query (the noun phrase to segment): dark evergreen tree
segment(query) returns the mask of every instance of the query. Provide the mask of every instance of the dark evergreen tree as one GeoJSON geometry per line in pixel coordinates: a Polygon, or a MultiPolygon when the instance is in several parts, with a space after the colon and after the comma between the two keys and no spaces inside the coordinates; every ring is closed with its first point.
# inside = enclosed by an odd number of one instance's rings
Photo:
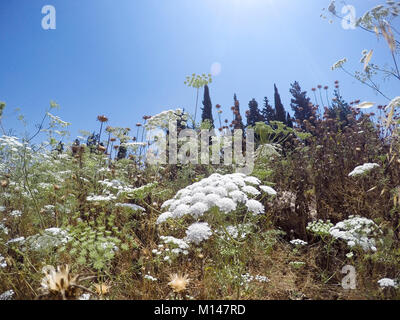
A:
{"type": "Polygon", "coordinates": [[[328,109],[327,116],[332,119],[336,119],[339,120],[342,128],[348,124],[348,120],[347,115],[352,114],[352,110],[350,106],[347,102],[345,102],[343,98],[340,94],[338,90],[334,90],[334,97],[332,101],[332,106],[328,109]]]}
{"type": "Polygon", "coordinates": [[[276,121],[279,121],[285,124],[286,124],[287,120],[287,117],[286,112],[283,105],[281,101],[281,97],[280,96],[277,88],[275,84],[274,85],[274,90],[275,108],[275,117],[276,121]]]}
{"type": "Polygon", "coordinates": [[[313,106],[310,102],[310,98],[307,97],[307,92],[301,90],[299,83],[296,80],[291,86],[290,92],[294,98],[291,101],[291,107],[294,112],[294,116],[296,120],[300,123],[300,127],[305,131],[307,131],[307,127],[303,120],[307,120],[313,125],[315,125],[315,111],[313,110],[313,106]]]}
{"type": "Polygon", "coordinates": [[[93,132],[92,135],[89,136],[87,140],[87,145],[89,148],[91,153],[93,153],[95,151],[97,144],[100,139],[100,135],[93,132]]]}
{"type": "Polygon", "coordinates": [[[55,149],[60,155],[64,150],[64,144],[61,140],[55,149]]]}
{"type": "Polygon", "coordinates": [[[202,113],[202,120],[203,122],[207,120],[211,122],[212,127],[214,127],[214,123],[212,113],[212,105],[210,96],[209,91],[208,85],[205,85],[204,88],[204,98],[202,104],[203,104],[202,113]]]}
{"type": "Polygon", "coordinates": [[[233,128],[236,129],[240,129],[244,131],[244,126],[242,117],[240,111],[240,104],[237,98],[236,94],[234,94],[234,108],[235,106],[234,113],[235,117],[233,123],[233,128]]]}
{"type": "Polygon", "coordinates": [[[258,105],[257,101],[253,98],[249,103],[249,110],[246,114],[247,116],[247,126],[253,126],[258,122],[264,122],[264,117],[262,116],[258,107],[258,105]]]}
{"type": "Polygon", "coordinates": [[[291,128],[293,128],[293,122],[291,117],[288,111],[287,116],[286,125],[291,128]]]}
{"type": "Polygon", "coordinates": [[[276,119],[276,114],[274,108],[269,104],[269,100],[266,96],[264,99],[264,106],[261,112],[262,115],[264,119],[264,123],[265,121],[268,125],[271,121],[275,121],[276,119]]]}
{"type": "Polygon", "coordinates": [[[118,152],[117,155],[117,160],[125,159],[127,155],[127,148],[124,146],[119,146],[118,152]]]}

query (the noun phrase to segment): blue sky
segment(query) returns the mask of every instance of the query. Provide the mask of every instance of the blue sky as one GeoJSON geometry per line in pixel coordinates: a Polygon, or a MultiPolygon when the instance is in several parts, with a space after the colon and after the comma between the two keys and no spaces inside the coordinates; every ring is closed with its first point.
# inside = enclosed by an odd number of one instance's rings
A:
{"type": "MultiPolygon", "coordinates": [[[[344,98],[349,101],[357,99],[383,104],[388,102],[343,73],[329,70],[332,64],[343,57],[348,57],[348,69],[361,69],[360,59],[362,49],[374,49],[373,62],[382,64],[390,61],[390,52],[383,40],[377,41],[376,37],[359,30],[344,30],[337,20],[332,24],[320,18],[321,9],[329,4],[329,0],[189,0],[68,0],[0,0],[0,100],[8,103],[3,123],[7,129],[14,128],[18,134],[23,131],[12,110],[18,107],[28,120],[32,131],[51,100],[56,101],[62,108],[56,113],[64,120],[72,123],[71,138],[75,137],[80,129],[91,131],[98,128],[97,115],[103,114],[109,117],[111,126],[132,127],[145,115],[152,115],[167,109],[180,107],[194,113],[195,90],[184,86],[185,77],[193,73],[209,73],[212,63],[220,63],[223,69],[210,86],[212,104],[222,104],[226,115],[233,102],[233,93],[237,94],[243,113],[250,99],[255,98],[261,105],[264,95],[273,100],[273,84],[277,84],[285,109],[290,110],[290,84],[296,80],[313,97],[310,89],[318,84],[327,85],[332,89],[334,80],[339,80],[344,98]],[[41,23],[43,16],[41,10],[44,5],[53,5],[56,9],[57,30],[42,30],[41,23]]],[[[383,1],[355,0],[347,2],[356,7],[358,16],[383,1]]],[[[395,83],[384,83],[381,88],[391,97],[396,96],[395,83]]]]}

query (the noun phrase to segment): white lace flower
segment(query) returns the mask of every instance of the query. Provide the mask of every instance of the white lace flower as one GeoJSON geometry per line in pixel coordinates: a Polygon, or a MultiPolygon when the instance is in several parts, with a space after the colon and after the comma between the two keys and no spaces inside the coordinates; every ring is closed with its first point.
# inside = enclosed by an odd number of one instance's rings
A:
{"type": "Polygon", "coordinates": [[[222,198],[219,195],[215,194],[208,194],[205,199],[205,203],[211,208],[217,205],[218,201],[222,198]]]}
{"type": "Polygon", "coordinates": [[[7,267],[7,263],[4,257],[0,254],[0,268],[4,268],[7,267]]]}
{"type": "Polygon", "coordinates": [[[246,203],[246,208],[247,206],[248,210],[254,214],[260,214],[264,213],[265,210],[264,207],[259,201],[255,200],[248,200],[246,203]]]}
{"type": "Polygon", "coordinates": [[[227,213],[236,210],[237,205],[236,204],[232,199],[228,198],[222,198],[218,200],[217,205],[222,212],[227,213]]]}
{"type": "Polygon", "coordinates": [[[249,194],[254,195],[259,195],[260,193],[261,192],[257,190],[257,189],[252,186],[244,186],[243,188],[242,186],[242,191],[249,194]]]}
{"type": "Polygon", "coordinates": [[[236,190],[229,193],[229,197],[231,197],[233,201],[235,201],[237,203],[245,203],[247,200],[248,199],[246,194],[244,192],[237,190],[236,190]]]}
{"type": "Polygon", "coordinates": [[[10,213],[10,217],[11,216],[15,218],[21,217],[22,216],[22,212],[19,210],[14,210],[10,213]]]}
{"type": "Polygon", "coordinates": [[[224,186],[226,191],[229,192],[234,191],[239,189],[239,188],[236,184],[232,182],[229,182],[224,186]]]}
{"type": "Polygon", "coordinates": [[[297,246],[304,246],[308,244],[308,243],[300,239],[294,239],[296,240],[291,240],[290,243],[297,246]]]}
{"type": "Polygon", "coordinates": [[[202,193],[198,192],[200,193],[195,193],[192,197],[191,203],[194,204],[192,203],[201,202],[205,202],[206,200],[206,195],[203,193],[202,193]]]}
{"type": "Polygon", "coordinates": [[[13,290],[11,290],[13,289],[6,291],[1,294],[0,295],[0,300],[12,300],[12,299],[14,295],[15,294],[13,290]]]}
{"type": "Polygon", "coordinates": [[[219,186],[214,189],[214,193],[222,197],[226,197],[228,193],[226,189],[224,187],[220,186],[219,186]]]}
{"type": "Polygon", "coordinates": [[[362,175],[370,171],[375,168],[380,166],[379,164],[373,163],[366,163],[360,166],[358,166],[351,172],[350,172],[348,176],[357,176],[362,175]]]}
{"type": "Polygon", "coordinates": [[[209,227],[208,223],[200,222],[202,223],[195,223],[189,226],[187,230],[186,231],[186,240],[190,243],[194,243],[197,245],[203,241],[209,239],[212,234],[211,228],[209,227]]]}
{"type": "Polygon", "coordinates": [[[258,178],[251,176],[249,176],[245,178],[244,181],[251,184],[255,185],[259,185],[261,182],[258,178]]]}
{"type": "Polygon", "coordinates": [[[175,218],[180,218],[187,214],[188,214],[190,209],[188,205],[182,204],[181,203],[173,212],[174,219],[175,218]]]}
{"type": "Polygon", "coordinates": [[[371,220],[366,218],[355,216],[350,216],[349,219],[340,222],[330,229],[330,233],[334,238],[339,239],[346,241],[349,247],[359,246],[365,251],[370,251],[368,250],[376,251],[376,242],[375,238],[381,235],[383,233],[376,224],[371,220]]]}
{"type": "Polygon", "coordinates": [[[392,287],[397,288],[398,286],[397,281],[393,279],[387,278],[383,278],[379,280],[378,279],[378,284],[383,288],[392,287]]]}
{"type": "Polygon", "coordinates": [[[170,212],[165,212],[161,214],[158,218],[156,222],[156,224],[161,224],[168,220],[168,219],[173,217],[172,213],[170,212]]]}
{"type": "Polygon", "coordinates": [[[195,218],[197,218],[201,216],[208,210],[208,206],[204,203],[200,202],[198,202],[196,203],[190,207],[190,214],[195,218]]]}
{"type": "Polygon", "coordinates": [[[176,238],[171,236],[160,236],[160,238],[164,243],[168,244],[172,244],[178,247],[183,250],[188,249],[189,247],[188,243],[185,240],[176,238]]]}
{"type": "Polygon", "coordinates": [[[260,189],[268,194],[273,196],[277,195],[277,193],[272,187],[266,186],[260,186],[260,189]]]}

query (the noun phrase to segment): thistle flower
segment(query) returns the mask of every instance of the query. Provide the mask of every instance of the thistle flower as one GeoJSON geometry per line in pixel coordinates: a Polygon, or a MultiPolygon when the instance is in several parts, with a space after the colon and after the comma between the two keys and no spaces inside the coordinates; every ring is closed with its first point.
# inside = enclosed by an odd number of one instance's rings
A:
{"type": "Polygon", "coordinates": [[[2,188],[6,188],[9,184],[9,181],[7,180],[1,180],[0,184],[2,188]]]}
{"type": "Polygon", "coordinates": [[[106,295],[110,292],[110,288],[111,288],[108,284],[104,283],[100,283],[102,284],[95,284],[95,289],[97,294],[100,295],[106,295]]]}
{"type": "Polygon", "coordinates": [[[42,271],[45,275],[41,282],[41,290],[44,295],[51,294],[61,295],[62,299],[66,299],[67,296],[75,295],[75,287],[77,284],[78,275],[74,277],[70,274],[69,265],[59,266],[58,265],[57,270],[52,266],[48,265],[43,267],[42,271]]]}
{"type": "Polygon", "coordinates": [[[188,277],[188,275],[172,274],[168,277],[170,278],[170,282],[168,284],[172,289],[175,293],[179,293],[186,290],[190,280],[188,277]]]}

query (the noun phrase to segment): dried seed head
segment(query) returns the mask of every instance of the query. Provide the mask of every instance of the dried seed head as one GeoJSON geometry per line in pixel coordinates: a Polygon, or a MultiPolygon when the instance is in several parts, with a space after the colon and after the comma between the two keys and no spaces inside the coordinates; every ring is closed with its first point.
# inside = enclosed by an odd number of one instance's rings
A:
{"type": "Polygon", "coordinates": [[[189,280],[187,275],[182,276],[182,275],[177,274],[174,274],[170,275],[170,281],[168,284],[172,289],[174,292],[178,293],[186,290],[187,288],[187,286],[190,280],[189,280]]]}

